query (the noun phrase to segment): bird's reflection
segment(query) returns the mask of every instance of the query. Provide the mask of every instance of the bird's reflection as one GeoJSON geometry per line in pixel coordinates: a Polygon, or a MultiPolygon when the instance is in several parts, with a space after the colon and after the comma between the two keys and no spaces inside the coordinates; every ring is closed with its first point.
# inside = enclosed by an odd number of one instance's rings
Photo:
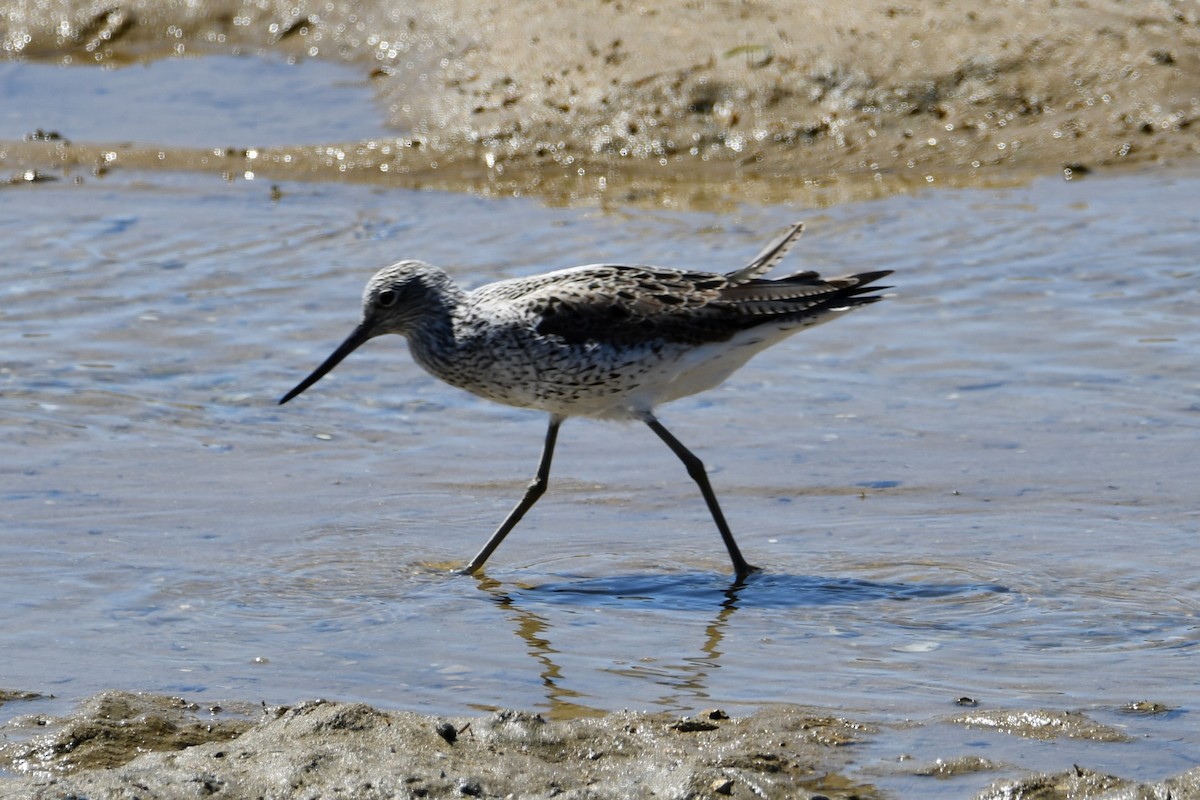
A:
{"type": "Polygon", "coordinates": [[[661,699],[659,705],[686,707],[691,703],[680,703],[679,693],[695,702],[707,697],[708,678],[712,670],[719,668],[724,632],[738,606],[739,594],[760,576],[756,573],[735,579],[707,574],[676,576],[652,575],[509,587],[483,574],[476,574],[477,584],[516,624],[515,631],[539,666],[539,674],[546,691],[549,718],[565,719],[605,715],[611,709],[591,707],[579,701],[585,696],[564,686],[561,666],[554,660],[558,653],[548,638],[551,626],[545,617],[531,610],[531,606],[558,595],[570,604],[577,604],[588,597],[592,606],[599,597],[625,606],[684,590],[690,597],[686,605],[694,611],[698,605],[713,608],[713,616],[706,625],[697,656],[683,659],[685,664],[652,670],[643,666],[609,670],[614,674],[643,679],[649,677],[672,688],[676,697],[661,699]]]}
{"type": "Polygon", "coordinates": [[[699,655],[683,659],[683,664],[677,667],[669,666],[663,669],[656,669],[644,665],[612,670],[615,674],[640,679],[650,678],[658,683],[670,686],[674,691],[674,697],[662,699],[664,703],[682,708],[706,702],[710,699],[709,680],[711,673],[721,667],[720,660],[723,654],[722,643],[729,624],[738,608],[739,595],[759,573],[747,576],[737,578],[718,592],[714,591],[711,595],[713,614],[704,628],[703,640],[699,647],[699,655]]]}
{"type": "Polygon", "coordinates": [[[697,626],[693,653],[662,665],[657,658],[641,663],[606,668],[608,673],[670,688],[652,704],[660,708],[688,711],[710,701],[710,685],[726,651],[724,643],[739,609],[797,609],[891,601],[904,601],[1007,592],[1006,586],[977,582],[945,583],[879,581],[759,572],[739,579],[707,571],[676,574],[646,574],[555,580],[542,583],[505,583],[483,574],[476,574],[477,585],[515,624],[515,631],[538,666],[538,673],[546,693],[547,713],[552,719],[602,715],[611,708],[588,705],[586,694],[568,688],[568,681],[580,685],[579,676],[564,675],[563,664],[580,655],[562,651],[553,644],[553,609],[612,610],[629,614],[670,613],[670,623],[676,630],[697,612],[703,612],[703,627],[697,626]]]}
{"type": "Polygon", "coordinates": [[[588,706],[576,701],[584,696],[562,685],[562,672],[554,657],[557,653],[546,636],[551,627],[544,617],[520,606],[500,582],[490,578],[481,572],[475,575],[478,587],[491,596],[498,606],[506,611],[516,624],[515,634],[525,643],[527,651],[538,664],[541,681],[545,688],[549,711],[548,716],[553,719],[575,719],[583,717],[604,716],[606,710],[588,706]]]}

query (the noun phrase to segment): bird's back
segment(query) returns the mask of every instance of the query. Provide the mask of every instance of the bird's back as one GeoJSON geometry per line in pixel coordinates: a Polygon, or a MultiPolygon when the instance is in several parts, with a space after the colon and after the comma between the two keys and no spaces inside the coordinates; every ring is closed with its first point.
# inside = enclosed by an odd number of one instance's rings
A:
{"type": "Polygon", "coordinates": [[[644,266],[601,264],[584,266],[489,284],[467,295],[456,320],[457,357],[451,360],[451,374],[426,364],[438,377],[489,399],[564,415],[624,416],[715,386],[758,352],[794,332],[881,299],[872,283],[890,272],[872,272],[826,280],[809,271],[771,280],[751,276],[755,262],[728,275],[644,266]]]}

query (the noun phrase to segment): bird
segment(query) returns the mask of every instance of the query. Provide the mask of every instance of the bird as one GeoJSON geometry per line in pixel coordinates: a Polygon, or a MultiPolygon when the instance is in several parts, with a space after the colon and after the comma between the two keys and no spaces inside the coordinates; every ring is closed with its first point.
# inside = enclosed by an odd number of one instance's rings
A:
{"type": "Polygon", "coordinates": [[[659,405],[717,387],[756,354],[798,332],[882,299],[888,287],[874,284],[893,271],[879,270],[826,279],[808,270],[773,279],[764,276],[782,261],[805,228],[797,221],[740,269],[722,273],[639,265],[598,263],[498,281],[465,292],[444,270],[419,260],[402,260],[375,273],[363,291],[361,321],[329,357],[278,401],[281,406],[305,391],[367,341],[389,333],[405,336],[413,359],[437,379],[491,401],[548,413],[549,421],[537,469],[523,496],[462,572],[475,575],[546,490],[560,425],[569,417],[638,421],[648,426],[680,460],[699,489],[726,548],[739,581],[759,570],[742,555],[712,488],[703,462],[660,422],[654,411],[659,405]]]}

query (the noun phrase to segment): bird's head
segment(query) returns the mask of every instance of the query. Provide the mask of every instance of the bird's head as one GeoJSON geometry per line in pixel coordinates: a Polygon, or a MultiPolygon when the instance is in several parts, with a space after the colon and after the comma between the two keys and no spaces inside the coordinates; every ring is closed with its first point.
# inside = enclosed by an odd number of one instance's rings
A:
{"type": "Polygon", "coordinates": [[[319,380],[358,347],[376,336],[393,333],[406,335],[432,314],[443,314],[447,298],[453,291],[449,278],[442,270],[420,261],[406,260],[381,269],[370,279],[363,293],[362,320],[347,339],[318,367],[279,401],[281,405],[304,391],[319,380]]]}

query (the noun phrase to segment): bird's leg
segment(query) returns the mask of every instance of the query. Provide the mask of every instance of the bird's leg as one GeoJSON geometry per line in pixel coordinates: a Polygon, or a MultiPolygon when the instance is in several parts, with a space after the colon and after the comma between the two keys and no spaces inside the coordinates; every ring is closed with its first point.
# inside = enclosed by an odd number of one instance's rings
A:
{"type": "Polygon", "coordinates": [[[524,495],[484,546],[466,567],[460,571],[465,574],[473,574],[479,570],[512,529],[516,526],[524,515],[544,493],[546,489],[558,430],[564,418],[556,415],[551,415],[542,453],[535,477],[529,484],[524,495]]]}
{"type": "Polygon", "coordinates": [[[690,477],[697,483],[727,548],[732,561],[737,577],[741,579],[760,569],[749,564],[742,555],[720,508],[717,499],[708,479],[703,462],[669,432],[652,414],[648,413],[642,419],[670,448],[684,464],[690,477]]]}

